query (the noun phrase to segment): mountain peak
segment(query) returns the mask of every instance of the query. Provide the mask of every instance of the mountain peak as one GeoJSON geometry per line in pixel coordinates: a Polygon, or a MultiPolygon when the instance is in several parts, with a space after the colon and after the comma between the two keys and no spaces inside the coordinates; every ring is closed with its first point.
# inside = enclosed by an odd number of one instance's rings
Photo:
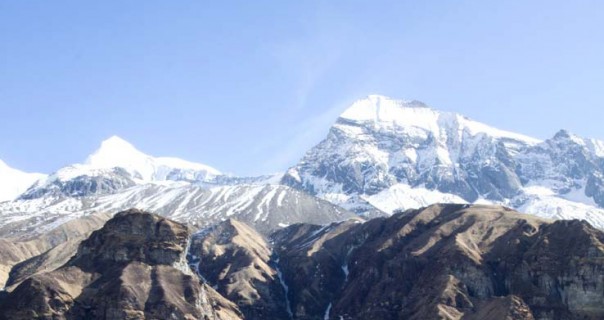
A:
{"type": "Polygon", "coordinates": [[[142,153],[136,149],[136,147],[127,141],[115,135],[101,142],[99,149],[94,154],[111,152],[112,153],[130,153],[135,152],[142,153]]]}
{"type": "Polygon", "coordinates": [[[384,103],[382,102],[390,103],[394,102],[400,108],[422,108],[431,109],[428,105],[421,101],[417,100],[413,100],[395,99],[387,96],[376,94],[370,94],[366,98],[358,100],[357,102],[366,101],[377,103],[384,103]]]}
{"type": "MultiPolygon", "coordinates": [[[[1,159],[0,160],[0,172],[5,171],[10,171],[19,172],[23,172],[20,170],[16,169],[12,167],[1,159]]],[[[25,173],[24,171],[23,173],[25,173]]]]}
{"type": "Polygon", "coordinates": [[[557,140],[564,139],[568,139],[574,137],[575,137],[575,135],[565,129],[561,129],[555,134],[553,138],[557,140]]]}
{"type": "Polygon", "coordinates": [[[368,124],[378,126],[384,128],[418,128],[425,131],[430,132],[436,137],[440,137],[443,129],[450,129],[456,132],[468,131],[472,135],[482,133],[495,138],[510,138],[516,140],[524,141],[530,144],[535,144],[540,142],[540,140],[519,134],[497,129],[465,117],[456,113],[438,111],[417,100],[398,100],[384,96],[378,95],[371,95],[366,98],[359,100],[354,103],[340,115],[340,119],[346,123],[351,121],[361,124],[368,124]]]}
{"type": "Polygon", "coordinates": [[[340,115],[340,118],[356,121],[363,121],[385,122],[396,123],[416,120],[421,113],[424,119],[427,116],[431,118],[437,117],[439,112],[431,109],[424,103],[414,100],[398,100],[380,95],[369,95],[368,97],[356,101],[340,115]]]}
{"type": "Polygon", "coordinates": [[[114,135],[110,137],[103,141],[102,140],[101,146],[112,147],[126,147],[135,148],[132,144],[127,141],[116,135],[114,135]]]}
{"type": "MultiPolygon", "coordinates": [[[[585,146],[590,145],[590,149],[595,152],[594,147],[601,149],[601,145],[602,143],[594,139],[585,139],[565,129],[561,129],[554,135],[553,140],[558,141],[571,141],[577,144],[585,146]]],[[[597,154],[601,154],[600,150],[597,154]]]]}
{"type": "Polygon", "coordinates": [[[123,139],[117,136],[112,136],[102,142],[99,148],[91,155],[86,160],[86,164],[94,167],[103,168],[123,167],[127,169],[139,167],[142,164],[146,163],[149,156],[141,152],[130,143],[123,139]]]}
{"type": "MultiPolygon", "coordinates": [[[[150,181],[157,180],[161,181],[166,180],[168,175],[174,170],[193,171],[204,171],[208,177],[222,174],[217,170],[207,165],[186,161],[178,158],[166,157],[154,157],[140,151],[130,143],[123,139],[117,136],[112,136],[102,142],[98,149],[86,159],[85,164],[95,169],[107,169],[119,167],[125,169],[135,176],[141,179],[150,181]]],[[[190,173],[194,175],[198,173],[190,173]]]]}

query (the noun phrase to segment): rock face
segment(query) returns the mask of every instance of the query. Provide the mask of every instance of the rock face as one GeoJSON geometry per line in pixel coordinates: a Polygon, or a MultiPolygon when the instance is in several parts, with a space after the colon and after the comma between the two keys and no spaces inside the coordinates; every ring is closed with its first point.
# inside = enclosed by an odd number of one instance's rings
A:
{"type": "MultiPolygon", "coordinates": [[[[20,237],[0,237],[0,287],[8,287],[18,283],[30,276],[40,272],[53,270],[63,265],[74,255],[80,242],[87,238],[93,231],[99,229],[111,217],[108,213],[97,213],[71,220],[67,222],[53,221],[55,227],[45,232],[35,233],[20,237]]],[[[0,228],[0,235],[12,230],[0,228]]]]}
{"type": "Polygon", "coordinates": [[[52,271],[21,272],[35,266],[38,260],[66,259],[52,250],[26,261],[10,275],[17,282],[0,295],[0,319],[314,319],[494,319],[587,320],[604,319],[604,233],[583,221],[551,221],[520,213],[501,206],[449,204],[396,213],[388,218],[376,218],[368,221],[350,220],[327,225],[295,224],[275,232],[269,238],[240,221],[229,219],[191,235],[187,226],[162,217],[132,209],[119,213],[79,245],[77,252],[69,261],[52,271]]]}
{"type": "Polygon", "coordinates": [[[41,180],[37,183],[41,185],[35,184],[18,198],[21,200],[31,200],[46,197],[80,197],[90,195],[95,195],[110,194],[129,187],[136,185],[136,183],[129,173],[120,168],[111,168],[113,169],[97,170],[94,174],[84,173],[68,180],[62,180],[58,178],[53,179],[41,180]]]}
{"type": "Polygon", "coordinates": [[[190,271],[186,262],[186,252],[189,242],[189,232],[186,226],[155,215],[136,210],[130,210],[119,213],[80,245],[77,254],[68,262],[57,270],[33,276],[24,281],[5,298],[0,307],[4,319],[159,319],[240,319],[240,313],[236,307],[204,284],[190,271]]]}
{"type": "Polygon", "coordinates": [[[284,183],[299,187],[311,193],[332,196],[339,194],[341,199],[353,194],[374,195],[400,182],[415,187],[422,185],[429,190],[437,190],[444,193],[457,195],[470,202],[482,197],[494,200],[501,200],[513,197],[520,191],[522,184],[516,173],[516,163],[512,160],[515,154],[538,143],[536,139],[495,129],[453,113],[438,112],[418,101],[399,101],[379,96],[371,96],[355,103],[341,115],[330,131],[326,139],[308,152],[298,165],[290,169],[284,177],[284,183]]]}
{"type": "Polygon", "coordinates": [[[324,227],[297,225],[278,232],[274,236],[276,253],[279,257],[279,266],[289,290],[288,296],[295,319],[543,319],[604,319],[604,233],[580,221],[564,221],[550,222],[523,215],[502,207],[458,205],[435,205],[424,209],[395,214],[391,217],[374,219],[362,224],[342,223],[324,227]]]}
{"type": "Polygon", "coordinates": [[[115,264],[129,263],[135,261],[150,265],[168,265],[182,268],[186,263],[184,257],[188,242],[189,231],[186,226],[151,214],[147,214],[137,210],[130,210],[119,213],[105,224],[99,232],[95,232],[80,245],[77,255],[69,263],[92,270],[115,264]]]}
{"type": "Polygon", "coordinates": [[[230,219],[193,236],[190,252],[190,262],[195,270],[224,297],[237,304],[247,319],[288,319],[287,308],[285,294],[279,280],[279,276],[272,260],[272,246],[267,241],[264,236],[245,224],[236,220],[230,219]]]}

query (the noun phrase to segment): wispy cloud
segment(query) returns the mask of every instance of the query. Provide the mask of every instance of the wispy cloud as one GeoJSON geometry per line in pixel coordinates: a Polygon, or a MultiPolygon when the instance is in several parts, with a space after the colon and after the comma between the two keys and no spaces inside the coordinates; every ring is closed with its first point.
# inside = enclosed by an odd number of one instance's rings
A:
{"type": "Polygon", "coordinates": [[[265,161],[259,168],[265,172],[275,171],[275,169],[284,170],[293,165],[305,155],[303,154],[326,137],[332,124],[336,121],[339,115],[349,106],[351,101],[344,101],[342,102],[333,104],[332,107],[328,108],[322,113],[310,117],[301,122],[292,129],[290,134],[285,136],[279,142],[275,141],[274,145],[270,153],[272,156],[265,161]]]}
{"type": "Polygon", "coordinates": [[[275,44],[269,49],[285,73],[289,73],[292,84],[292,94],[294,98],[290,105],[294,112],[305,108],[311,95],[321,81],[328,73],[338,63],[349,48],[349,44],[353,27],[341,21],[330,20],[324,17],[317,17],[307,24],[305,32],[282,43],[275,44]]]}
{"type": "Polygon", "coordinates": [[[323,15],[319,13],[314,18],[306,22],[304,32],[282,43],[274,44],[268,49],[285,73],[289,75],[285,81],[291,82],[291,99],[284,108],[283,121],[291,124],[284,134],[256,149],[256,153],[272,155],[257,167],[264,172],[283,170],[297,162],[304,154],[308,150],[322,140],[327,134],[331,125],[335,122],[341,112],[352,102],[350,101],[335,102],[343,93],[334,94],[324,89],[333,85],[327,82],[331,73],[339,66],[346,55],[350,53],[354,42],[355,26],[344,19],[335,19],[330,15],[323,15]]]}

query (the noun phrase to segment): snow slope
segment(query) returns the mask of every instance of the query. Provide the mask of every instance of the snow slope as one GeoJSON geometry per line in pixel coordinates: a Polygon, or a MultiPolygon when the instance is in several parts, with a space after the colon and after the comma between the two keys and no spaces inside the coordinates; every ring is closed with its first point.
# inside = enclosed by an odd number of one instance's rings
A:
{"type": "Polygon", "coordinates": [[[14,199],[20,195],[37,181],[46,177],[44,174],[34,173],[26,173],[10,167],[0,159],[0,202],[14,199]]]}
{"type": "Polygon", "coordinates": [[[117,136],[113,136],[101,143],[100,147],[81,164],[74,164],[60,169],[50,175],[45,179],[41,180],[31,189],[21,196],[24,200],[48,195],[81,196],[114,193],[129,187],[151,183],[161,184],[186,183],[212,183],[219,178],[226,181],[228,178],[212,167],[202,164],[190,162],[176,158],[162,157],[153,157],[138,150],[133,145],[117,136]]]}
{"type": "Polygon", "coordinates": [[[457,203],[464,204],[468,202],[456,195],[443,193],[435,190],[429,190],[420,187],[414,188],[404,184],[397,184],[374,195],[366,196],[363,198],[377,208],[388,213],[392,213],[397,210],[402,210],[425,207],[437,203],[457,203]]]}
{"type": "Polygon", "coordinates": [[[91,169],[108,169],[117,167],[124,168],[136,178],[146,181],[163,181],[171,179],[170,174],[177,170],[181,172],[180,178],[198,179],[201,172],[203,179],[208,179],[222,174],[221,172],[209,166],[202,164],[190,162],[178,158],[162,157],[152,157],[138,150],[130,143],[116,136],[113,136],[102,142],[100,148],[97,150],[86,159],[85,164],[91,169]]]}
{"type": "Polygon", "coordinates": [[[104,212],[113,213],[133,207],[160,214],[178,221],[185,222],[199,228],[230,218],[235,218],[256,227],[259,232],[267,232],[294,223],[307,223],[322,224],[354,218],[356,215],[330,203],[286,186],[272,185],[245,185],[214,187],[208,188],[187,184],[162,185],[150,184],[136,185],[111,194],[76,197],[54,197],[50,196],[0,203],[0,235],[8,233],[14,235],[18,235],[44,231],[66,221],[96,212],[104,212]]]}
{"type": "Polygon", "coordinates": [[[526,136],[494,128],[467,118],[458,114],[441,112],[430,108],[421,102],[417,101],[409,101],[397,100],[378,95],[370,95],[368,98],[357,101],[340,115],[340,118],[357,122],[368,122],[381,127],[388,127],[392,128],[396,127],[415,128],[429,133],[438,139],[447,138],[442,136],[448,134],[446,128],[454,126],[458,129],[457,133],[460,137],[465,130],[472,136],[482,133],[495,138],[507,138],[526,142],[530,144],[535,144],[540,142],[540,140],[526,136]]]}

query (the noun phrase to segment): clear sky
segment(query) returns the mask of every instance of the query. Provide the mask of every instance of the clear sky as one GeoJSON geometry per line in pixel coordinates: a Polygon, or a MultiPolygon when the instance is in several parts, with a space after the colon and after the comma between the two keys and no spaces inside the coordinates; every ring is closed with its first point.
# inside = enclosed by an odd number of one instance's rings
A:
{"type": "Polygon", "coordinates": [[[142,151],[157,156],[174,156],[211,165],[222,171],[242,175],[276,172],[294,164],[306,150],[322,139],[339,113],[352,101],[374,93],[400,98],[420,100],[438,109],[457,112],[490,125],[544,139],[563,127],[582,136],[604,139],[604,1],[357,1],[351,0],[309,1],[94,1],[0,0],[0,158],[12,166],[27,171],[51,172],[65,165],[82,161],[106,138],[115,134],[131,142],[142,151]]]}

